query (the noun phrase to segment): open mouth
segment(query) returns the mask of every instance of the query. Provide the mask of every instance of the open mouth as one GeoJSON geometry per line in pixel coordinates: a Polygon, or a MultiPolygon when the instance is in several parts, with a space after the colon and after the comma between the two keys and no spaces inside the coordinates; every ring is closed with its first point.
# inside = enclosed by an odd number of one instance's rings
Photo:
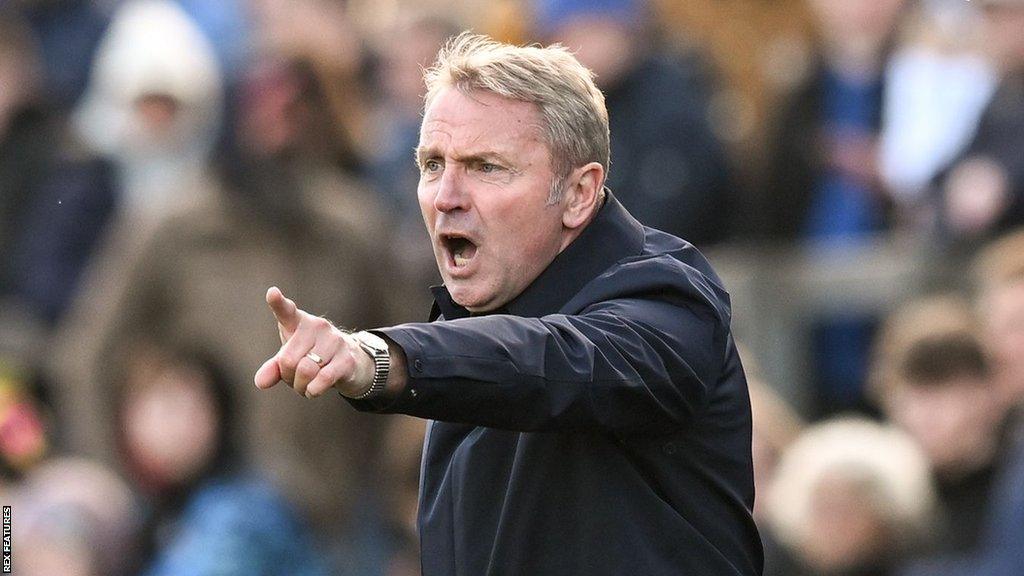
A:
{"type": "Polygon", "coordinates": [[[463,268],[469,264],[476,254],[477,250],[476,244],[468,238],[457,234],[442,234],[441,241],[449,257],[450,263],[456,268],[463,268]]]}

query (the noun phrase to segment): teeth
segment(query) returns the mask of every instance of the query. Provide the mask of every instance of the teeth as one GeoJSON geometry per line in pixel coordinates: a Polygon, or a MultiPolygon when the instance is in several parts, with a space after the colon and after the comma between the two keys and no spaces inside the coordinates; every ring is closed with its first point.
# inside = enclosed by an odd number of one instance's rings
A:
{"type": "Polygon", "coordinates": [[[458,267],[463,267],[468,263],[469,259],[464,256],[460,252],[453,255],[454,264],[458,267]]]}

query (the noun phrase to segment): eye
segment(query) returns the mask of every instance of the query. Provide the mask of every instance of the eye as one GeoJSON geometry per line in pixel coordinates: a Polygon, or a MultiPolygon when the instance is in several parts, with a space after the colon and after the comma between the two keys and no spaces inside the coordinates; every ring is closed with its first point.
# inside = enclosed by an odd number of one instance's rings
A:
{"type": "Polygon", "coordinates": [[[435,173],[439,172],[442,168],[442,164],[438,161],[434,159],[428,159],[423,163],[421,168],[424,173],[435,173]]]}
{"type": "Polygon", "coordinates": [[[485,163],[487,162],[479,164],[479,170],[486,174],[493,173],[501,170],[502,167],[492,163],[485,163]]]}

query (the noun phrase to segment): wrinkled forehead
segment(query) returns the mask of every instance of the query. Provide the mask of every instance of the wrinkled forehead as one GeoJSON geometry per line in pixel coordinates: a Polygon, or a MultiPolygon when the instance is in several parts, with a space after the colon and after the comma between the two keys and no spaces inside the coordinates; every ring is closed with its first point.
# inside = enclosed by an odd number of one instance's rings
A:
{"type": "Polygon", "coordinates": [[[523,138],[537,140],[543,139],[544,127],[539,106],[533,103],[509,98],[483,90],[464,91],[457,88],[448,87],[440,90],[426,106],[420,132],[421,142],[434,133],[457,133],[468,137],[505,136],[511,139],[523,138]]]}

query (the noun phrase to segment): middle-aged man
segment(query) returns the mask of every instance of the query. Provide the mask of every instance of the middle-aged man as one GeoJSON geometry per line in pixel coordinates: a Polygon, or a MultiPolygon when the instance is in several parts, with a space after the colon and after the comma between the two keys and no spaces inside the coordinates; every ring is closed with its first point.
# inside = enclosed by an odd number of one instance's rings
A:
{"type": "Polygon", "coordinates": [[[422,469],[419,517],[423,575],[754,575],[762,572],[762,547],[752,517],[751,419],[746,381],[731,333],[728,295],[704,258],[687,242],[644,226],[631,217],[604,186],[609,160],[608,121],[603,99],[588,70],[563,48],[514,47],[465,33],[447,45],[426,75],[428,91],[416,160],[422,172],[417,194],[445,286],[434,289],[433,321],[351,333],[300,309],[274,287],[266,293],[284,345],[256,372],[256,386],[266,389],[281,380],[309,398],[335,388],[359,410],[408,414],[429,419],[422,469]]]}

